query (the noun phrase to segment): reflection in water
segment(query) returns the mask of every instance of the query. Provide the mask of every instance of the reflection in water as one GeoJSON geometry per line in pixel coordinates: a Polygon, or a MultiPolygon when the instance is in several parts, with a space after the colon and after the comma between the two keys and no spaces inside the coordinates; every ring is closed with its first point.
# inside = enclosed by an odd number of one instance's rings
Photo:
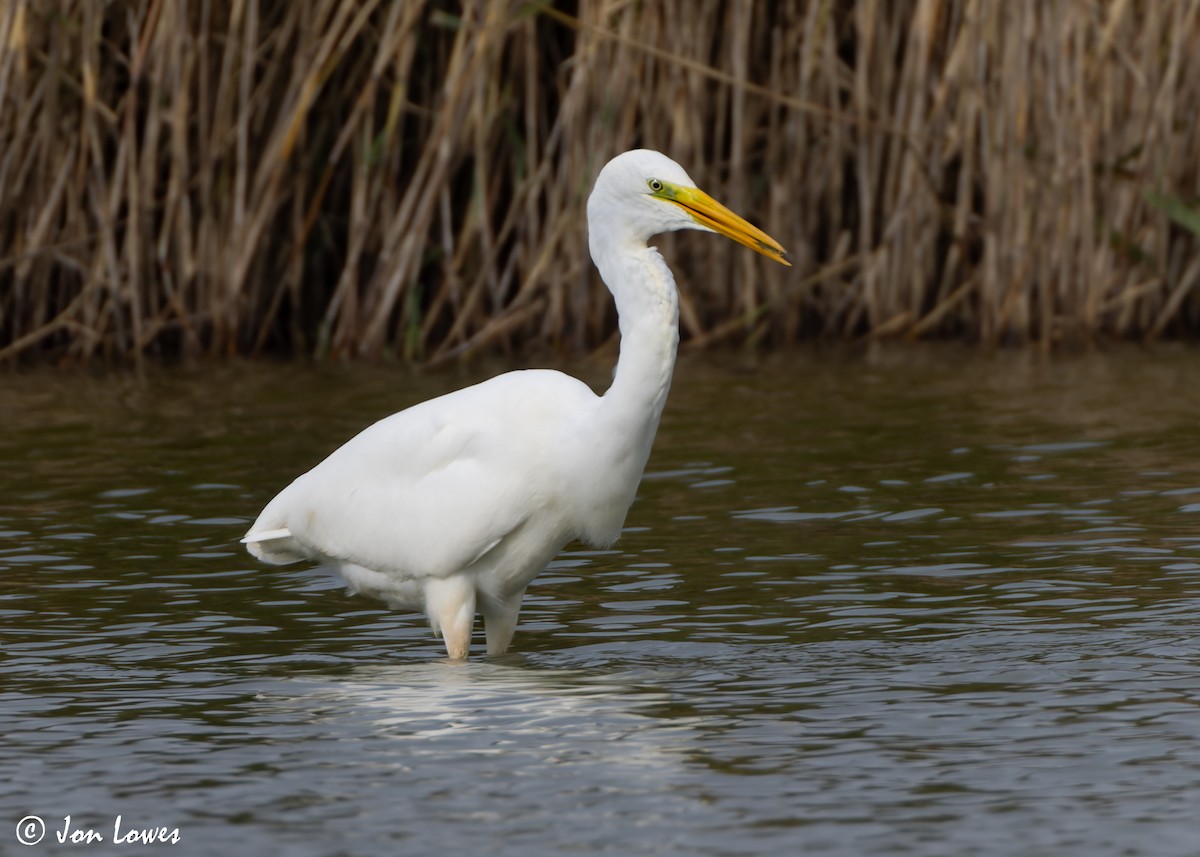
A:
{"type": "Polygon", "coordinates": [[[1200,782],[1200,694],[1194,629],[1200,616],[1200,395],[1197,353],[1127,353],[1044,364],[1023,355],[974,360],[939,348],[909,358],[812,356],[769,361],[754,372],[683,362],[630,527],[613,551],[567,550],[530,589],[513,657],[448,665],[424,621],[348,595],[321,569],[256,567],[235,542],[268,493],[305,461],[315,462],[372,418],[471,379],[413,378],[393,370],[236,367],[133,381],[33,375],[4,379],[6,490],[0,500],[0,725],[6,737],[0,796],[16,820],[33,812],[103,828],[114,816],[179,827],[189,853],[415,853],[451,849],[507,853],[834,854],[1193,853],[1200,782]]]}
{"type": "Polygon", "coordinates": [[[691,729],[685,717],[663,722],[647,710],[670,702],[668,694],[582,670],[541,668],[531,664],[516,666],[494,663],[437,661],[355,669],[352,673],[333,680],[307,676],[287,682],[279,696],[265,695],[264,700],[285,710],[294,707],[347,711],[368,718],[375,736],[411,744],[403,750],[410,756],[437,759],[446,754],[497,758],[497,775],[556,779],[540,769],[548,765],[575,767],[571,776],[591,789],[598,780],[617,782],[635,780],[646,790],[671,779],[663,773],[680,770],[680,755],[691,741],[691,729]]]}
{"type": "MultiPolygon", "coordinates": [[[[273,722],[305,722],[313,732],[354,748],[356,763],[322,774],[321,782],[356,792],[363,776],[396,797],[359,810],[397,841],[403,832],[417,840],[435,830],[439,846],[500,851],[544,847],[548,831],[570,831],[567,840],[587,849],[621,848],[638,851],[647,823],[700,810],[694,777],[684,765],[694,735],[685,718],[664,721],[644,709],[669,702],[666,693],[615,681],[595,671],[539,667],[519,656],[508,656],[503,663],[439,661],[357,668],[342,676],[306,675],[280,682],[257,698],[257,716],[273,722]],[[604,806],[609,824],[596,824],[597,805],[604,806]],[[611,820],[625,818],[626,829],[612,829],[611,820]],[[503,844],[495,841],[496,829],[504,830],[503,844]]],[[[296,757],[296,769],[310,768],[311,762],[296,757]]],[[[283,746],[285,758],[305,751],[283,746]]]]}

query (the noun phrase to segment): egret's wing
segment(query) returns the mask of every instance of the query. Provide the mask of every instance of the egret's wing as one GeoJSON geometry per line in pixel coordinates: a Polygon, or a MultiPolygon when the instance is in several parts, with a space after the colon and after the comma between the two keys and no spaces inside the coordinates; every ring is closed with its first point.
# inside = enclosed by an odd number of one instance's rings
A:
{"type": "Polygon", "coordinates": [[[555,432],[563,430],[561,415],[575,413],[592,393],[583,385],[558,373],[513,373],[418,405],[372,425],[296,481],[268,505],[249,534],[251,540],[286,527],[292,540],[313,555],[344,560],[374,570],[412,576],[443,576],[465,568],[518,528],[546,497],[547,458],[555,432]]]}

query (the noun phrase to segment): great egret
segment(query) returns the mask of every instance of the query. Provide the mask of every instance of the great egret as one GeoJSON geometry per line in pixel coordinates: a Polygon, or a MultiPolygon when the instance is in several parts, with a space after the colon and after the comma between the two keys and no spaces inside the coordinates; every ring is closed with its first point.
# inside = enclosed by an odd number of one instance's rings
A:
{"type": "Polygon", "coordinates": [[[657,250],[646,245],[654,234],[684,229],[719,232],[785,265],[790,264],[779,243],[704,193],[678,164],[658,152],[636,149],[615,157],[601,170],[587,204],[590,252],[617,305],[621,336],[620,353],[611,387],[599,397],[583,382],[551,369],[514,371],[411,407],[371,425],[283,490],[266,506],[243,540],[254,557],[274,565],[312,559],[338,570],[352,591],[407,609],[423,609],[451,659],[467,658],[477,607],[484,617],[488,655],[504,654],[511,642],[526,587],[564,545],[574,539],[604,547],[617,540],[645,467],[670,385],[678,341],[678,300],[674,278],[657,250]]]}

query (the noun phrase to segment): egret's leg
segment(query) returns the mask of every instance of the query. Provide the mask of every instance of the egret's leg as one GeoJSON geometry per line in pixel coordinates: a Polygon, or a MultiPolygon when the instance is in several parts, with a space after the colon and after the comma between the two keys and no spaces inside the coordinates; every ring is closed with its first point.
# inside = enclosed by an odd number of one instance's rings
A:
{"type": "Polygon", "coordinates": [[[481,601],[481,609],[484,619],[487,641],[487,655],[492,656],[504,654],[507,650],[514,634],[525,589],[505,598],[484,597],[481,601]]]}
{"type": "Polygon", "coordinates": [[[453,659],[464,659],[468,657],[473,626],[476,602],[475,589],[473,583],[460,575],[447,578],[431,578],[424,583],[425,610],[435,633],[442,637],[449,657],[453,659]]]}

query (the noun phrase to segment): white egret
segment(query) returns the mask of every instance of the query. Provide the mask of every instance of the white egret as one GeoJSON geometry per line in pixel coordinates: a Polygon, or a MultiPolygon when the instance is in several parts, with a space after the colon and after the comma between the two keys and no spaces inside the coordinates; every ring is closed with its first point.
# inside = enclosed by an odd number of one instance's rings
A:
{"type": "Polygon", "coordinates": [[[659,233],[684,229],[718,232],[786,265],[790,264],[779,243],[701,191],[678,164],[658,152],[637,149],[617,156],[601,170],[587,204],[590,253],[616,304],[622,338],[612,386],[599,397],[585,384],[556,370],[513,371],[414,406],[373,424],[288,486],[267,505],[243,540],[254,557],[275,565],[311,559],[338,570],[353,592],[381,599],[395,608],[422,609],[453,659],[467,658],[476,610],[483,614],[489,656],[505,653],[511,641],[526,587],[567,542],[577,539],[594,546],[609,546],[618,538],[646,464],[671,381],[678,341],[678,299],[673,274],[647,239],[659,233]]]}

